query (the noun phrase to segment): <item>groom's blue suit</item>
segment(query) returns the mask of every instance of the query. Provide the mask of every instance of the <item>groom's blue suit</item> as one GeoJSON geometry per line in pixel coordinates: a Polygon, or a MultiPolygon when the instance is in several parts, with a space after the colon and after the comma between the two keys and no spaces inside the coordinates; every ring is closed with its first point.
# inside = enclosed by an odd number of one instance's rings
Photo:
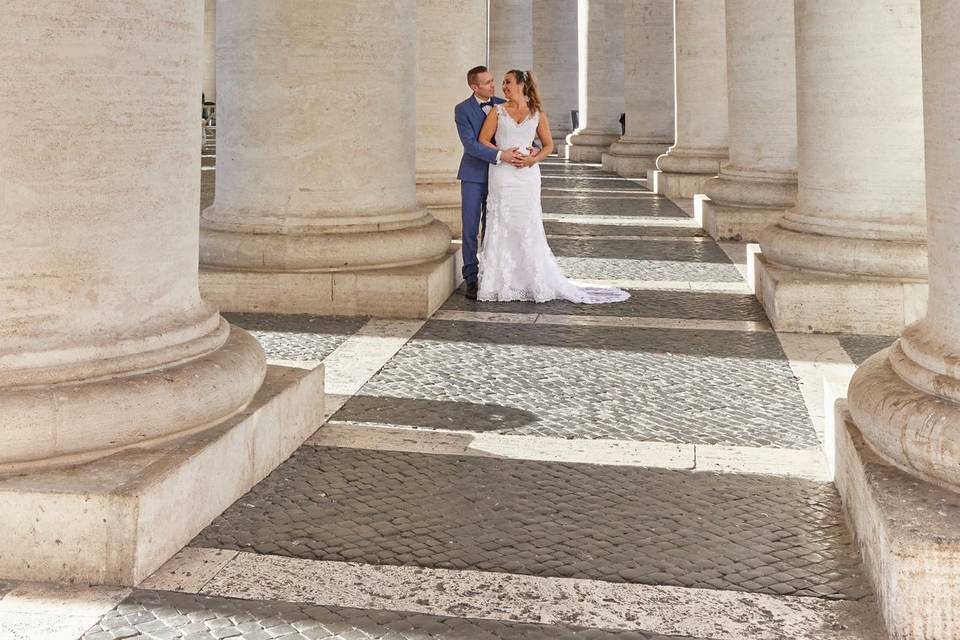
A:
{"type": "MultiPolygon", "coordinates": [[[[463,265],[463,276],[468,285],[476,284],[478,275],[478,265],[477,252],[481,221],[485,216],[489,165],[497,163],[498,151],[482,145],[478,140],[479,133],[486,116],[476,97],[472,94],[468,99],[457,105],[454,112],[458,131],[464,150],[457,177],[461,182],[461,210],[463,233],[462,245],[463,265]]],[[[491,100],[496,105],[506,101],[495,96],[491,100]]]]}

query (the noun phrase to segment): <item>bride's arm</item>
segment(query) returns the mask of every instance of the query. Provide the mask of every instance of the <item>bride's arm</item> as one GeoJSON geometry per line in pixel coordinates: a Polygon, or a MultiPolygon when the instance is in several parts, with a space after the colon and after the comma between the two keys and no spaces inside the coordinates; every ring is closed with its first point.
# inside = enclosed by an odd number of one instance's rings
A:
{"type": "Polygon", "coordinates": [[[478,139],[481,144],[492,149],[499,149],[492,141],[497,131],[498,116],[496,107],[493,107],[488,113],[481,128],[478,139]]]}
{"type": "Polygon", "coordinates": [[[523,158],[523,162],[524,166],[531,166],[540,162],[552,153],[554,149],[554,145],[547,115],[543,111],[539,115],[539,120],[537,130],[537,135],[543,145],[542,149],[535,155],[527,156],[523,158]]]}

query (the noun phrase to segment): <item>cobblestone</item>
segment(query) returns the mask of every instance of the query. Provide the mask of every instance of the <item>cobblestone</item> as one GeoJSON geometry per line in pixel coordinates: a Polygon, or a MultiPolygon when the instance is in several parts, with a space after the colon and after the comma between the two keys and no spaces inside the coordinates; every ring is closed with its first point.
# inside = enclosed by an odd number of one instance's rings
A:
{"type": "Polygon", "coordinates": [[[697,282],[742,282],[742,276],[733,265],[688,262],[672,260],[668,261],[559,257],[558,261],[565,275],[570,278],[590,280],[603,279],[685,281],[697,282]]]}
{"type": "Polygon", "coordinates": [[[301,315],[251,314],[225,313],[225,318],[230,322],[251,332],[263,346],[268,358],[300,361],[309,360],[322,360],[364,325],[367,319],[362,317],[336,317],[301,315]]]}
{"type": "Polygon", "coordinates": [[[581,193],[588,194],[592,192],[625,191],[641,192],[647,194],[651,192],[639,183],[628,180],[613,178],[609,176],[592,176],[588,174],[575,174],[559,175],[548,172],[542,174],[541,184],[543,189],[560,189],[567,190],[574,189],[581,193]]]}
{"type": "Polygon", "coordinates": [[[583,216],[624,216],[690,219],[681,209],[667,199],[644,197],[627,197],[602,194],[594,197],[563,192],[544,192],[543,211],[547,214],[567,214],[583,216]]]}
{"type": "Polygon", "coordinates": [[[690,226],[652,226],[630,225],[587,224],[551,221],[544,221],[545,232],[550,236],[649,236],[686,237],[705,237],[706,233],[702,229],[690,226]]]}
{"type": "Polygon", "coordinates": [[[431,321],[335,415],[335,419],[524,435],[800,448],[818,445],[796,382],[775,335],[769,332],[741,332],[431,321]]]}
{"type": "Polygon", "coordinates": [[[197,537],[192,544],[312,559],[464,569],[625,582],[858,600],[868,595],[852,540],[844,527],[838,495],[830,484],[765,476],[697,473],[651,469],[302,446],[295,454],[197,537]]]}
{"type": "Polygon", "coordinates": [[[584,316],[603,316],[762,321],[766,320],[765,312],[754,296],[750,295],[688,291],[658,290],[633,290],[631,299],[614,305],[585,305],[559,301],[543,303],[522,302],[500,303],[487,303],[468,300],[461,295],[453,295],[443,306],[443,310],[461,310],[504,313],[560,314],[584,316]]]}
{"type": "Polygon", "coordinates": [[[838,338],[841,345],[856,365],[860,365],[868,358],[877,352],[890,346],[897,338],[894,336],[839,336],[838,338]]]}
{"type": "Polygon", "coordinates": [[[550,626],[434,616],[415,613],[355,609],[271,601],[251,601],[175,593],[137,590],[84,635],[81,640],[111,640],[117,636],[111,634],[108,625],[120,619],[134,634],[119,637],[142,639],[173,639],[210,640],[224,638],[243,640],[394,640],[606,640],[698,640],[694,638],[675,638],[630,631],[608,631],[567,626],[550,626]],[[191,623],[188,616],[203,612],[204,623],[191,623]]]}

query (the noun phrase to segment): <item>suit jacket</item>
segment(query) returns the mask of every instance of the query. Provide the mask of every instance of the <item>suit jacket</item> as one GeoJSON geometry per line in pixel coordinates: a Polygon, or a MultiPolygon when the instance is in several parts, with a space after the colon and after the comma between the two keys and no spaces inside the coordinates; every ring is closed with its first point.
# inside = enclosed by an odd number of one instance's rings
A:
{"type": "MultiPolygon", "coordinates": [[[[479,133],[486,116],[475,98],[473,94],[469,98],[456,106],[454,112],[458,133],[464,148],[464,153],[461,160],[457,177],[460,181],[486,183],[488,179],[488,169],[490,164],[496,164],[498,151],[482,145],[478,140],[479,133]]],[[[504,99],[495,96],[491,99],[495,105],[505,103],[504,99]]]]}

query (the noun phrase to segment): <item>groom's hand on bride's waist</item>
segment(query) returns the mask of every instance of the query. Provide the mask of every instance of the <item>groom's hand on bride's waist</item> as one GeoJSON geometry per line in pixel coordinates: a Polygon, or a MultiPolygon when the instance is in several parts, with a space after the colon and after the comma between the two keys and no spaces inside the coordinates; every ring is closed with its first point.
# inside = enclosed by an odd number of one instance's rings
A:
{"type": "Polygon", "coordinates": [[[518,162],[522,157],[519,153],[517,148],[509,148],[501,151],[500,160],[501,162],[508,163],[514,166],[519,166],[518,162]]]}

